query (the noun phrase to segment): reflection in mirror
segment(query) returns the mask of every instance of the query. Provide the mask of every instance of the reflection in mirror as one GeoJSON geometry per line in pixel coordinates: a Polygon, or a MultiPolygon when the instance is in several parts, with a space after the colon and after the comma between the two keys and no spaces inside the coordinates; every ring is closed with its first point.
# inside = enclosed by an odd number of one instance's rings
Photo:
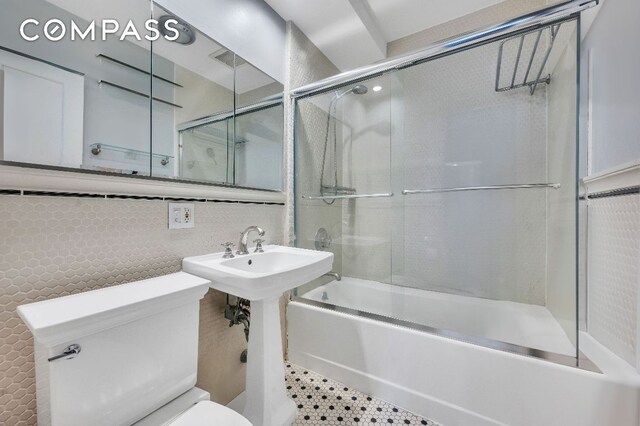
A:
{"type": "Polygon", "coordinates": [[[236,55],[236,103],[237,107],[234,133],[236,142],[233,147],[233,171],[234,181],[237,185],[258,188],[283,190],[283,168],[284,112],[281,95],[283,86],[240,58],[236,55]]]}
{"type": "Polygon", "coordinates": [[[236,141],[234,148],[234,171],[235,183],[240,186],[267,189],[283,190],[283,104],[279,98],[277,103],[271,104],[264,108],[255,109],[250,106],[238,109],[236,113],[235,127],[236,141]]]}
{"type": "MultiPolygon", "coordinates": [[[[169,146],[173,146],[176,160],[174,167],[154,168],[152,175],[268,189],[281,189],[281,169],[275,170],[277,164],[282,164],[282,131],[277,142],[278,161],[265,157],[263,168],[267,176],[254,180],[239,179],[235,172],[237,150],[233,135],[237,133],[233,111],[242,95],[249,103],[255,105],[269,95],[282,93],[282,85],[225,48],[191,27],[159,5],[154,4],[154,18],[161,22],[171,19],[178,21],[179,36],[174,42],[162,37],[153,43],[153,70],[166,69],[165,73],[171,73],[180,87],[170,86],[154,79],[153,84],[154,96],[174,99],[180,107],[172,107],[165,104],[153,103],[153,152],[167,151],[169,146]],[[273,175],[280,176],[274,185],[273,175]]],[[[283,111],[280,107],[280,115],[272,114],[263,118],[275,121],[266,125],[282,129],[283,123],[283,111]]]]}
{"type": "Polygon", "coordinates": [[[222,120],[220,121],[189,128],[179,132],[179,167],[178,176],[199,181],[206,181],[227,183],[228,143],[230,136],[230,120],[222,120]]]}
{"type": "MultiPolygon", "coordinates": [[[[2,131],[2,160],[8,161],[88,169],[113,172],[148,175],[150,159],[148,152],[149,134],[149,76],[143,71],[149,68],[149,41],[130,37],[123,41],[114,33],[102,38],[103,20],[109,18],[125,23],[130,19],[141,31],[150,14],[149,2],[120,0],[105,2],[97,0],[80,2],[71,0],[3,0],[0,18],[0,66],[3,76],[2,131]],[[106,56],[116,58],[136,68],[128,68],[106,60],[106,56]],[[93,28],[82,41],[78,32],[73,32],[73,25],[82,31],[93,28]],[[20,25],[28,19],[32,19],[23,28],[24,35],[34,41],[27,41],[21,36],[20,25]]],[[[116,28],[114,23],[103,24],[105,30],[116,28]]]]}
{"type": "Polygon", "coordinates": [[[78,169],[280,190],[282,186],[282,85],[161,7],[146,0],[84,0],[5,0],[0,21],[0,160],[46,166],[59,166],[78,169]],[[247,107],[241,131],[236,128],[234,111],[239,104],[247,107]],[[238,148],[236,132],[243,132],[241,139],[256,148],[238,148]],[[264,104],[264,99],[279,93],[280,102],[264,104]],[[29,19],[23,28],[27,41],[20,35],[20,25],[29,19]]]}
{"type": "Polygon", "coordinates": [[[182,139],[177,129],[180,124],[225,111],[232,111],[234,107],[234,81],[233,54],[180,19],[158,5],[154,4],[153,17],[161,23],[172,19],[179,23],[174,27],[180,33],[176,40],[161,38],[153,43],[153,71],[170,75],[179,86],[169,85],[156,79],[153,80],[153,96],[172,99],[178,107],[157,103],[153,103],[153,152],[171,152],[176,161],[164,167],[153,168],[153,175],[164,177],[179,177],[192,180],[220,183],[227,183],[227,127],[225,123],[202,127],[185,135],[182,139]],[[230,56],[232,60],[220,61],[216,56],[224,59],[230,56]]]}
{"type": "Polygon", "coordinates": [[[179,148],[179,176],[195,180],[216,181],[243,187],[274,190],[283,190],[283,133],[284,115],[282,95],[276,95],[232,111],[220,113],[178,125],[179,148]]]}
{"type": "Polygon", "coordinates": [[[282,94],[283,89],[283,85],[270,77],[237,55],[235,57],[235,83],[236,107],[241,107],[250,106],[266,99],[269,99],[282,94]]]}

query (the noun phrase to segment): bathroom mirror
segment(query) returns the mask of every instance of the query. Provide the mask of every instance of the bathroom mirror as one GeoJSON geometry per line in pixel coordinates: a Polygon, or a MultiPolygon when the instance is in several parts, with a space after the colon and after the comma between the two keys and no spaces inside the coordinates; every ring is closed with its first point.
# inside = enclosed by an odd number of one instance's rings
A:
{"type": "Polygon", "coordinates": [[[235,129],[234,164],[234,180],[237,185],[255,188],[283,190],[283,170],[284,110],[282,100],[282,85],[276,82],[268,76],[241,58],[237,57],[235,69],[236,75],[236,104],[235,129]]]}
{"type": "Polygon", "coordinates": [[[2,164],[20,164],[48,168],[68,168],[101,173],[141,176],[199,183],[282,190],[282,85],[161,6],[146,0],[83,1],[63,0],[10,0],[3,3],[0,30],[0,157],[2,164]],[[239,104],[259,112],[245,114],[257,118],[241,127],[260,135],[249,138],[237,132],[236,111],[239,104]],[[241,148],[251,139],[256,140],[252,149],[241,148]],[[264,98],[271,102],[265,110],[264,98]]]}
{"type": "MultiPolygon", "coordinates": [[[[154,93],[174,98],[177,106],[155,102],[153,106],[154,128],[153,144],[155,152],[167,151],[174,147],[175,167],[155,167],[152,172],[153,176],[171,177],[189,180],[255,188],[282,190],[282,130],[283,126],[282,85],[234,53],[195,30],[186,23],[182,23],[184,27],[184,38],[171,41],[161,38],[154,42],[153,66],[156,71],[168,66],[182,87],[168,86],[161,80],[153,79],[154,93]],[[239,116],[257,116],[253,112],[265,108],[264,102],[276,99],[276,104],[269,103],[271,115],[261,115],[262,127],[253,131],[258,133],[260,141],[253,140],[251,149],[247,149],[247,124],[239,125],[239,116]],[[247,162],[247,153],[260,152],[261,160],[247,162]],[[270,138],[274,135],[268,128],[275,128],[280,137],[275,148],[270,138]],[[240,114],[238,106],[246,107],[240,114]],[[277,159],[272,158],[271,153],[277,154],[277,159]],[[247,172],[252,177],[247,180],[247,172]]],[[[160,23],[173,16],[170,12],[154,3],[154,18],[160,23]]]]}

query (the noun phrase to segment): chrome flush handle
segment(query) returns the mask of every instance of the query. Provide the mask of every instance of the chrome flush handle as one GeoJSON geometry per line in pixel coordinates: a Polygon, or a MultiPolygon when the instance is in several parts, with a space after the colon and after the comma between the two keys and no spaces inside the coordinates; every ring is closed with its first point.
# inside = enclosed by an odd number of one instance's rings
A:
{"type": "Polygon", "coordinates": [[[49,358],[48,359],[49,362],[64,358],[67,359],[72,359],[76,357],[81,351],[81,346],[78,344],[72,344],[66,348],[63,352],[62,354],[49,358]]]}

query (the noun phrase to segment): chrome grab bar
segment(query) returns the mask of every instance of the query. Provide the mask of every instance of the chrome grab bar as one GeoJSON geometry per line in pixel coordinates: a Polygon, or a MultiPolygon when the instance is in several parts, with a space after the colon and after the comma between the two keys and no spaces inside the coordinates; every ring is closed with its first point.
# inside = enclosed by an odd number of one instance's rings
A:
{"type": "Polygon", "coordinates": [[[425,189],[412,190],[412,189],[402,191],[402,195],[422,194],[437,193],[456,192],[469,191],[490,190],[513,189],[542,188],[548,188],[559,189],[561,185],[556,183],[541,183],[537,184],[525,184],[503,185],[486,186],[468,187],[445,188],[425,189]]]}
{"type": "Polygon", "coordinates": [[[322,200],[345,199],[349,199],[372,198],[376,198],[391,197],[395,194],[391,193],[380,193],[376,194],[364,194],[342,195],[320,196],[309,196],[303,195],[302,198],[309,200],[322,200]]]}

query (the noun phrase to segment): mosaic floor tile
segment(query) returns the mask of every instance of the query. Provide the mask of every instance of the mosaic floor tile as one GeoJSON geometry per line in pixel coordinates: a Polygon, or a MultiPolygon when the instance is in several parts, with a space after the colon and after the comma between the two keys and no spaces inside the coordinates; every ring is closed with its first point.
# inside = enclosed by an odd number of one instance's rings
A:
{"type": "Polygon", "coordinates": [[[293,425],[390,425],[417,425],[440,426],[436,423],[350,388],[342,384],[296,365],[286,363],[286,381],[288,395],[296,402],[298,409],[298,416],[293,425]]]}

